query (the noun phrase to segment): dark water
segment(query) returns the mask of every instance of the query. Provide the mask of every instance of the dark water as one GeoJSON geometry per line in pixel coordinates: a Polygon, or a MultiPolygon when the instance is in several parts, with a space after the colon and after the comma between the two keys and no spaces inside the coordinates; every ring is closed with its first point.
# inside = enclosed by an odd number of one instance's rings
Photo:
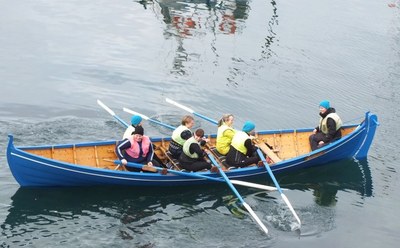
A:
{"type": "MultiPolygon", "coordinates": [[[[400,240],[398,233],[400,227],[399,156],[398,152],[400,91],[400,13],[398,8],[389,8],[384,1],[221,1],[65,1],[0,1],[0,189],[0,247],[110,247],[314,247],[397,247],[400,240]],[[171,98],[217,120],[223,112],[235,113],[237,128],[250,118],[259,129],[299,128],[316,126],[318,101],[328,98],[346,123],[358,121],[368,109],[377,114],[381,123],[366,161],[342,161],[322,167],[279,176],[280,185],[291,190],[284,191],[304,224],[300,231],[295,231],[296,223],[278,194],[239,188],[240,192],[271,231],[266,237],[239,205],[226,186],[163,189],[155,188],[141,189],[116,187],[21,189],[10,173],[5,156],[8,133],[14,133],[17,145],[55,144],[119,138],[124,130],[95,102],[100,99],[112,108],[122,119],[129,120],[129,115],[121,110],[127,107],[176,126],[184,112],[165,102],[165,97],[171,98]]],[[[169,130],[145,122],[146,133],[153,135],[169,135],[169,130]]],[[[201,126],[208,132],[215,132],[215,126],[196,118],[196,126],[201,126]]],[[[258,182],[272,184],[269,179],[259,177],[258,182]]]]}

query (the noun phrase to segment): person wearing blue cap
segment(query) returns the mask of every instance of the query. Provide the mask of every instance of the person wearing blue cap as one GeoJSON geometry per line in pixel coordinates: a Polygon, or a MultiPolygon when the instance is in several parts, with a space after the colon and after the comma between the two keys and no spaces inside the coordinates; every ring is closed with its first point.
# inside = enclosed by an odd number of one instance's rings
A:
{"type": "Polygon", "coordinates": [[[135,130],[135,127],[140,126],[141,126],[142,118],[140,115],[133,115],[131,119],[131,126],[128,127],[124,133],[123,138],[123,139],[128,138],[130,137],[135,130]]]}
{"type": "Polygon", "coordinates": [[[320,113],[319,111],[320,118],[319,125],[313,130],[313,134],[309,138],[311,149],[313,151],[326,145],[336,140],[341,138],[341,132],[342,120],[336,112],[335,108],[331,107],[329,100],[324,100],[320,102],[319,107],[320,113]]]}
{"type": "Polygon", "coordinates": [[[255,124],[250,121],[246,121],[243,126],[242,131],[236,131],[231,143],[230,148],[226,156],[226,163],[231,167],[245,167],[250,165],[255,164],[260,160],[256,152],[256,148],[253,144],[250,135],[254,134],[255,124]]]}

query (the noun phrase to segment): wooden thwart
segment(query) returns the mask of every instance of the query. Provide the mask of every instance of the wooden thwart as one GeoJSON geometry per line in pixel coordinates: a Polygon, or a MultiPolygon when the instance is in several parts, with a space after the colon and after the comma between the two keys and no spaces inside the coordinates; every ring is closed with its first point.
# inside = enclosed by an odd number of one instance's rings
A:
{"type": "Polygon", "coordinates": [[[282,161],[265,143],[262,140],[258,139],[253,139],[254,142],[267,156],[275,163],[282,161]]]}

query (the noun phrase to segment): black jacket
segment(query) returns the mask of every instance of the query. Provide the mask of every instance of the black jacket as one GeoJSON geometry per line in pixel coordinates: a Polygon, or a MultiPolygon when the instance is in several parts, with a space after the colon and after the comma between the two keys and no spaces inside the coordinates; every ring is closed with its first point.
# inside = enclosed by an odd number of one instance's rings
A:
{"type": "MultiPolygon", "coordinates": [[[[325,143],[329,143],[333,141],[341,138],[341,129],[337,130],[336,129],[336,123],[332,118],[328,118],[327,120],[328,134],[325,135],[323,141],[325,143]]],[[[319,113],[322,118],[325,118],[328,114],[332,113],[336,113],[335,109],[334,108],[330,108],[323,114],[319,113]]],[[[316,128],[317,132],[321,132],[319,126],[317,127],[316,128]]]]}

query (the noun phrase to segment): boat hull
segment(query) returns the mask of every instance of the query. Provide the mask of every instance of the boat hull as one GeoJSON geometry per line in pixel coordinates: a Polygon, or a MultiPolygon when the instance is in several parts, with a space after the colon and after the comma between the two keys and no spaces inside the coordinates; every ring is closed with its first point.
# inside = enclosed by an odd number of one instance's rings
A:
{"type": "MultiPolygon", "coordinates": [[[[9,142],[7,150],[7,158],[10,169],[17,182],[23,187],[58,186],[83,186],[106,185],[136,186],[140,187],[145,186],[155,186],[160,187],[194,185],[214,182],[206,179],[194,178],[189,175],[177,175],[169,173],[165,176],[158,173],[142,173],[90,167],[61,161],[36,155],[29,152],[29,147],[19,148],[14,146],[13,136],[9,134],[9,142]]],[[[316,166],[325,165],[331,162],[344,159],[362,159],[366,157],[374,136],[376,128],[378,124],[376,115],[366,113],[366,118],[355,130],[345,137],[322,148],[309,153],[279,162],[271,166],[272,171],[277,174],[316,166]]],[[[263,167],[255,166],[227,171],[226,175],[231,179],[250,180],[254,177],[267,176],[267,170],[263,167]]],[[[89,147],[94,146],[102,146],[115,144],[115,141],[103,141],[83,144],[80,145],[89,147]]],[[[211,177],[222,178],[218,173],[204,172],[198,172],[199,174],[211,177]]]]}

